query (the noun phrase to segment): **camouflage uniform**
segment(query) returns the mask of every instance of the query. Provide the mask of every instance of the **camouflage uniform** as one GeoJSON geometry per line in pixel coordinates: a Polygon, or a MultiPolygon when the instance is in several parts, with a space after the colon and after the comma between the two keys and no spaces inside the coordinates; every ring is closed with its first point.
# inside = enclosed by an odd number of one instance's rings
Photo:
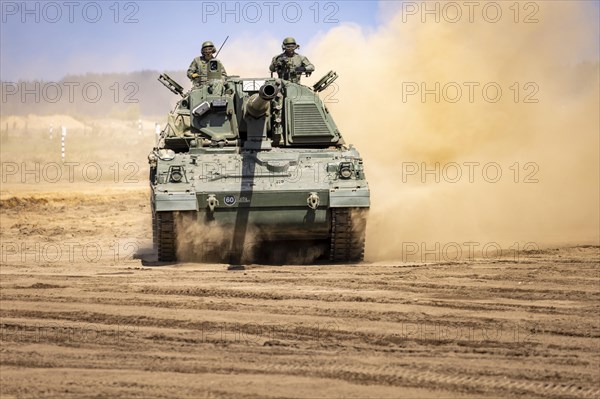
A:
{"type": "Polygon", "coordinates": [[[309,61],[307,57],[301,55],[296,53],[292,57],[288,57],[285,52],[273,57],[272,62],[269,68],[271,72],[277,72],[279,78],[292,81],[294,83],[299,83],[301,77],[300,73],[294,73],[295,68],[304,67],[306,72],[310,73],[314,72],[315,68],[313,64],[309,61]],[[292,73],[290,74],[284,73],[283,69],[283,65],[286,61],[290,59],[292,67],[292,73]]]}
{"type": "MultiPolygon", "coordinates": [[[[207,82],[208,62],[204,56],[200,56],[194,58],[189,67],[187,73],[188,78],[193,81],[194,85],[198,86],[203,84],[207,82]],[[195,73],[199,74],[200,76],[196,78],[191,76],[195,73]]],[[[226,70],[221,62],[217,60],[221,66],[221,69],[223,78],[226,78],[227,76],[226,70]]]]}

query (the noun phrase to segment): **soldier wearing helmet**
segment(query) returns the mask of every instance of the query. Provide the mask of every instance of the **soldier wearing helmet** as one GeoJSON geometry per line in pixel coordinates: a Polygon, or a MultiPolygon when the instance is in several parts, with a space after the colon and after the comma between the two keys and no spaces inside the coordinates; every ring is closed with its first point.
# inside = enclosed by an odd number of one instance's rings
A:
{"type": "MultiPolygon", "coordinates": [[[[216,53],[216,49],[211,41],[205,41],[202,45],[202,50],[201,48],[202,55],[194,58],[189,67],[187,73],[188,78],[192,81],[195,86],[199,86],[207,82],[208,61],[214,58],[214,53],[216,53]]],[[[225,69],[221,62],[219,61],[221,68],[223,77],[226,78],[227,76],[225,69]]]]}
{"type": "Polygon", "coordinates": [[[309,61],[307,57],[300,55],[294,51],[300,47],[293,37],[288,37],[283,40],[282,47],[284,52],[274,57],[269,68],[271,72],[277,72],[279,77],[280,78],[292,81],[294,83],[299,83],[303,71],[308,76],[315,70],[314,65],[309,61]]]}

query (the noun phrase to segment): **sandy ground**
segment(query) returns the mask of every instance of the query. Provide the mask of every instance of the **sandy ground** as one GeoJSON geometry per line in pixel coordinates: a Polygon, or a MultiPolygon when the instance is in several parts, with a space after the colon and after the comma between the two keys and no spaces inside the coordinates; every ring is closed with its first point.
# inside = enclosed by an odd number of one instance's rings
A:
{"type": "Polygon", "coordinates": [[[595,246],[555,248],[520,253],[515,257],[490,262],[478,259],[445,263],[383,262],[333,266],[290,266],[250,265],[234,271],[222,264],[155,265],[151,248],[150,213],[147,190],[142,184],[116,189],[93,186],[85,190],[43,192],[43,187],[25,192],[3,187],[0,220],[2,226],[0,392],[2,398],[38,397],[341,398],[381,398],[528,397],[598,398],[600,365],[599,340],[600,283],[599,248],[595,246]]]}

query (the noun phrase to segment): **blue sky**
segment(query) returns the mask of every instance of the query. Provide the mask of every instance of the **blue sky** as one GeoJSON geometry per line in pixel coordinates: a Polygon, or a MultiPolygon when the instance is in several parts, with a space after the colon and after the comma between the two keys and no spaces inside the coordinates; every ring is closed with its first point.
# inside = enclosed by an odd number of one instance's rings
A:
{"type": "Polygon", "coordinates": [[[342,23],[355,23],[366,29],[374,29],[384,18],[376,1],[258,1],[254,2],[192,1],[72,1],[33,1],[27,2],[2,0],[1,44],[0,79],[7,81],[22,79],[37,79],[58,80],[66,75],[90,72],[122,72],[146,69],[165,70],[186,69],[193,57],[198,55],[201,41],[212,40],[218,45],[229,35],[229,42],[256,36],[258,48],[263,48],[268,59],[278,51],[281,38],[294,35],[299,43],[304,44],[342,23]]]}
{"type": "MultiPolygon", "coordinates": [[[[403,2],[398,0],[376,1],[277,1],[265,0],[245,2],[241,1],[138,1],[96,0],[16,1],[0,0],[0,79],[4,81],[31,79],[58,80],[69,74],[83,74],[87,72],[126,72],[148,69],[163,71],[186,69],[193,57],[199,55],[201,43],[210,39],[218,45],[229,35],[229,41],[220,57],[228,67],[228,72],[234,74],[248,64],[264,66],[265,71],[272,56],[280,50],[281,39],[293,35],[302,46],[299,52],[310,55],[311,46],[332,29],[348,23],[358,26],[362,32],[375,32],[402,7],[403,2]]],[[[583,1],[590,9],[590,17],[597,20],[599,0],[583,1]]],[[[506,18],[512,18],[510,7],[512,0],[502,1],[506,18]]],[[[352,43],[339,43],[352,49],[352,43]]],[[[591,34],[597,34],[597,24],[591,34]]]]}

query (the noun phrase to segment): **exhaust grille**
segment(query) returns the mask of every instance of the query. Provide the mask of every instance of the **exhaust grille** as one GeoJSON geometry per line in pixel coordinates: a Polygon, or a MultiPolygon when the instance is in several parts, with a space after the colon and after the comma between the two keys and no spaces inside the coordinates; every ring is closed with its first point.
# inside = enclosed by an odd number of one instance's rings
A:
{"type": "Polygon", "coordinates": [[[329,142],[333,135],[318,108],[314,103],[302,104],[295,103],[293,106],[293,118],[294,124],[293,137],[303,137],[312,138],[321,137],[325,136],[329,142]]]}

